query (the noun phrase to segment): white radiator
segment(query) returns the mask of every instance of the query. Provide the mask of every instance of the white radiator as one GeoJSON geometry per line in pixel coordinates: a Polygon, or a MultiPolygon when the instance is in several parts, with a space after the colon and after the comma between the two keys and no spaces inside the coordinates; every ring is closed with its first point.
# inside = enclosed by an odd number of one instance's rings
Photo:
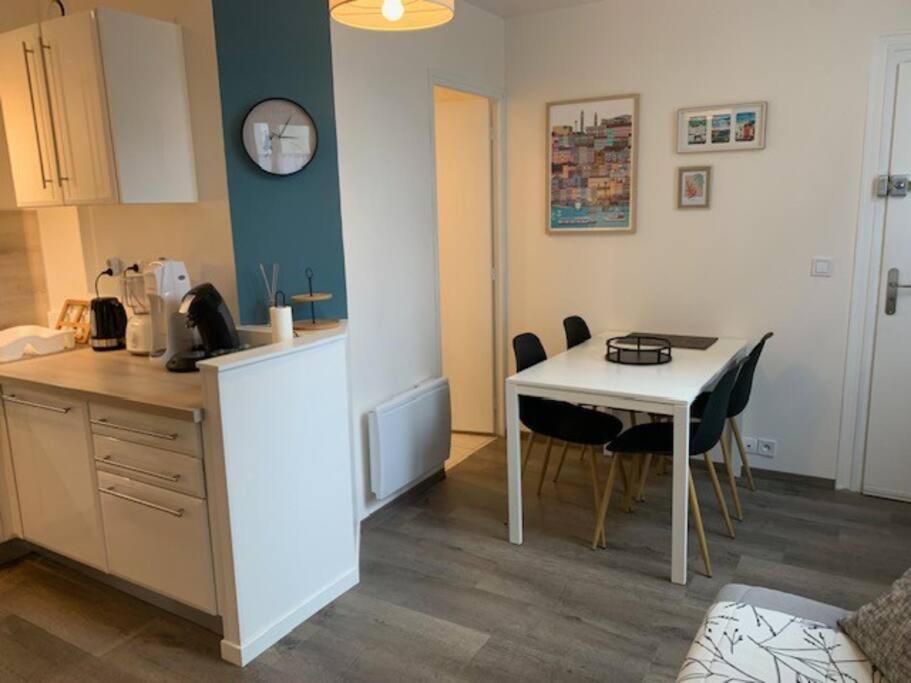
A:
{"type": "Polygon", "coordinates": [[[426,382],[378,407],[369,414],[371,490],[381,500],[441,468],[449,456],[451,441],[451,415],[449,383],[446,377],[426,382]]]}

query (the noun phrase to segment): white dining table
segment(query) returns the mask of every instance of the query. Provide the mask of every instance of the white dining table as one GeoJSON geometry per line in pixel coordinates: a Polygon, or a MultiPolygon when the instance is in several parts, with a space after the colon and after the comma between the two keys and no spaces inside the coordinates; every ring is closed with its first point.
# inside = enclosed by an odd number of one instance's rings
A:
{"type": "Polygon", "coordinates": [[[672,549],[671,580],[678,584],[687,584],[689,438],[690,408],[697,396],[716,381],[724,371],[744,355],[748,343],[746,339],[720,338],[707,350],[673,348],[671,362],[661,365],[640,366],[616,364],[605,360],[607,338],[627,335],[629,331],[607,331],[573,348],[507,378],[505,391],[507,442],[509,516],[509,540],[515,544],[523,544],[523,502],[519,407],[519,396],[534,396],[580,404],[672,416],[674,424],[674,440],[672,496],[672,549]]]}

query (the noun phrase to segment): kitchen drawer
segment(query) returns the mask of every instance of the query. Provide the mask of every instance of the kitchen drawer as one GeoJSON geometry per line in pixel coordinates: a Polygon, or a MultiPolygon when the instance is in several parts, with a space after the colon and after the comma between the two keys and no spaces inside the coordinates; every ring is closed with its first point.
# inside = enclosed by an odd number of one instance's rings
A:
{"type": "Polygon", "coordinates": [[[98,472],[98,479],[110,573],[211,614],[217,614],[216,596],[206,501],[123,478],[106,472],[98,472]]]}
{"type": "Polygon", "coordinates": [[[126,441],[201,457],[201,447],[199,430],[197,424],[190,422],[129,409],[97,403],[90,403],[90,410],[92,429],[93,433],[116,438],[126,441]]]}
{"type": "Polygon", "coordinates": [[[95,461],[99,470],[113,473],[127,478],[194,496],[200,498],[206,498],[203,464],[201,459],[134,443],[111,437],[95,434],[93,437],[95,461]]]}

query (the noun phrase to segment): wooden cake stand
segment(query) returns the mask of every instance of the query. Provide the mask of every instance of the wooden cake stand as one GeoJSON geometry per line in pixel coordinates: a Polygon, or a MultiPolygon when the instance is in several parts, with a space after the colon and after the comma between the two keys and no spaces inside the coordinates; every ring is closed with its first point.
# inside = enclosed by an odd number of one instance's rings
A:
{"type": "Polygon", "coordinates": [[[307,320],[295,321],[293,326],[295,331],[312,331],[330,329],[338,326],[341,322],[337,319],[331,319],[317,318],[315,314],[315,304],[318,302],[324,302],[332,299],[332,293],[317,292],[319,293],[295,295],[291,297],[291,301],[295,304],[310,304],[311,310],[311,317],[307,320]]]}

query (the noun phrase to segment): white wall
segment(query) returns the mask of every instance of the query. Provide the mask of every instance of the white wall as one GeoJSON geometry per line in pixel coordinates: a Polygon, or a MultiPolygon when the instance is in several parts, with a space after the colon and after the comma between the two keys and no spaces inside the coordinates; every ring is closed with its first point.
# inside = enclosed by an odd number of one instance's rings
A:
{"type": "Polygon", "coordinates": [[[441,29],[410,34],[382,34],[354,30],[333,23],[332,34],[341,195],[350,324],[351,381],[355,445],[363,489],[363,516],[382,505],[369,493],[366,413],[378,404],[441,372],[435,304],[436,278],[435,227],[433,200],[432,102],[431,72],[492,91],[505,89],[504,21],[461,1],[454,21],[441,29]]]}
{"type": "MultiPolygon", "coordinates": [[[[193,281],[211,281],[219,288],[231,308],[237,311],[237,296],[229,209],[216,52],[211,0],[104,0],[105,6],[178,23],[182,26],[196,159],[199,202],[194,204],[118,205],[45,210],[38,210],[46,264],[69,262],[69,270],[55,275],[49,270],[50,313],[55,316],[62,298],[83,296],[108,256],[118,256],[128,262],[165,256],[186,261],[193,281]],[[82,253],[82,268],[77,272],[77,251],[82,253]],[[72,229],[78,221],[79,235],[72,229]],[[84,283],[80,291],[75,291],[79,283],[84,283]]],[[[0,32],[36,21],[37,17],[57,16],[57,11],[43,0],[4,0],[0,16],[0,32]]],[[[97,0],[66,0],[67,11],[72,13],[93,8],[99,4],[97,0]]],[[[103,291],[114,294],[118,291],[115,282],[102,283],[103,291]]]]}
{"type": "Polygon", "coordinates": [[[450,384],[453,431],[494,433],[494,313],[491,271],[493,264],[491,145],[490,137],[491,105],[487,98],[437,87],[435,93],[436,199],[437,203],[442,369],[450,384]]]}
{"type": "Polygon", "coordinates": [[[551,354],[563,348],[562,318],[573,313],[585,316],[593,328],[646,328],[656,331],[756,337],[768,329],[776,333],[759,368],[752,406],[746,418],[746,433],[778,439],[778,455],[773,461],[757,460],[756,466],[834,479],[840,410],[869,63],[875,36],[911,27],[911,4],[904,0],[868,0],[864,2],[769,0],[765,2],[652,0],[644,2],[609,1],[519,18],[508,22],[509,150],[510,332],[538,332],[551,354]],[[546,236],[544,227],[545,105],[546,101],[640,92],[638,233],[630,236],[546,236]],[[769,100],[767,149],[757,152],[678,155],[673,151],[676,108],[754,100],[769,100]],[[714,173],[710,211],[675,210],[675,168],[681,165],[712,164],[714,173]],[[818,254],[834,258],[835,270],[832,279],[810,279],[810,259],[818,254]]]}

